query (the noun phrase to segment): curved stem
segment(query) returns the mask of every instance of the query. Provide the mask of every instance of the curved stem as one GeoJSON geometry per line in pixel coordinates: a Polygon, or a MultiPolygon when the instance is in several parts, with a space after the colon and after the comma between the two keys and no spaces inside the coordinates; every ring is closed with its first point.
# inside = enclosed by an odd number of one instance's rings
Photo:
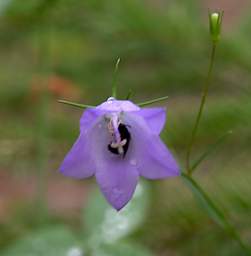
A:
{"type": "Polygon", "coordinates": [[[232,130],[228,131],[216,140],[216,142],[210,145],[209,146],[205,152],[195,161],[192,164],[190,168],[190,174],[192,174],[195,169],[196,171],[196,169],[205,158],[216,150],[218,146],[220,146],[226,139],[231,133],[232,135],[232,130]]]}
{"type": "Polygon", "coordinates": [[[198,128],[201,118],[204,107],[208,93],[208,90],[211,82],[213,66],[215,58],[216,46],[217,45],[214,41],[212,44],[211,55],[210,60],[209,67],[206,80],[202,93],[202,95],[199,109],[194,126],[192,132],[191,140],[188,146],[186,157],[186,167],[188,174],[191,174],[190,165],[190,158],[192,147],[194,143],[198,128]]]}
{"type": "Polygon", "coordinates": [[[245,254],[246,255],[251,255],[251,251],[242,240],[238,232],[232,224],[230,223],[225,214],[214,202],[210,197],[194,179],[190,175],[183,173],[182,172],[182,177],[187,185],[190,187],[194,194],[197,198],[203,205],[212,219],[226,231],[240,246],[245,254]]]}

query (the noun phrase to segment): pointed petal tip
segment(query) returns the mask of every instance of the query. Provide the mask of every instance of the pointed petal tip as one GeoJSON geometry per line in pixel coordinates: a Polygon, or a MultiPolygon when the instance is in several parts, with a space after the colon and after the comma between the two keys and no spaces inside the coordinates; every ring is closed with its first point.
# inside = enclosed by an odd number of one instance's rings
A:
{"type": "Polygon", "coordinates": [[[68,177],[75,179],[84,179],[92,177],[95,174],[91,172],[85,173],[87,172],[82,172],[78,170],[70,169],[65,167],[63,163],[56,172],[60,173],[65,176],[68,177]]]}
{"type": "Polygon", "coordinates": [[[65,171],[62,163],[61,165],[57,170],[57,172],[62,174],[65,175],[65,171]]]}
{"type": "Polygon", "coordinates": [[[121,198],[123,200],[111,200],[109,197],[109,199],[104,195],[108,203],[118,212],[119,212],[129,203],[132,198],[132,197],[126,200],[125,200],[121,198]]]}
{"type": "Polygon", "coordinates": [[[123,210],[128,204],[132,199],[133,198],[133,194],[132,197],[129,199],[128,200],[116,205],[113,205],[113,206],[117,212],[119,212],[123,210]]]}
{"type": "Polygon", "coordinates": [[[73,177],[69,174],[71,173],[65,169],[63,165],[63,163],[57,170],[57,172],[63,175],[69,177],[73,177]]]}
{"type": "Polygon", "coordinates": [[[114,206],[113,204],[113,208],[118,212],[119,212],[125,207],[128,202],[127,203],[121,206],[114,206]]]}
{"type": "Polygon", "coordinates": [[[172,177],[179,176],[181,175],[181,170],[177,163],[175,161],[175,166],[171,169],[169,169],[169,176],[171,177],[174,176],[172,177]]]}

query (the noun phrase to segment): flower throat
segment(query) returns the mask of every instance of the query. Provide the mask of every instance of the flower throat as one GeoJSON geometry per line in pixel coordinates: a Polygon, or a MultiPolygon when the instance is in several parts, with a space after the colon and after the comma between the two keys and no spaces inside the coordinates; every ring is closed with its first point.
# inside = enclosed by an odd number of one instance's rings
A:
{"type": "MultiPolygon", "coordinates": [[[[118,128],[119,137],[118,141],[116,138],[115,142],[111,142],[108,146],[108,150],[112,153],[118,155],[123,155],[124,158],[128,150],[131,138],[131,136],[125,124],[119,123],[118,128]]],[[[115,137],[115,135],[113,132],[113,136],[115,137]]]]}

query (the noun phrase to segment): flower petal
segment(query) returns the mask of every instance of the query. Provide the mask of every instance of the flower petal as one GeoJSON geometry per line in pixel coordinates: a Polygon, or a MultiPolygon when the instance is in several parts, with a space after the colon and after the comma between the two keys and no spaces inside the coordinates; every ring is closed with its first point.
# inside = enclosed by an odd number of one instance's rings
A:
{"type": "Polygon", "coordinates": [[[109,98],[108,100],[103,103],[99,105],[98,105],[96,109],[107,111],[117,112],[124,111],[128,112],[131,111],[136,111],[140,110],[140,107],[139,107],[130,101],[128,100],[117,100],[113,98],[109,98]]]}
{"type": "Polygon", "coordinates": [[[103,114],[103,112],[94,108],[89,108],[91,109],[86,109],[83,113],[80,119],[80,130],[82,131],[86,131],[92,126],[99,116],[103,114]]]}
{"type": "Polygon", "coordinates": [[[161,108],[146,108],[139,110],[141,111],[134,112],[144,118],[146,122],[152,131],[154,133],[158,135],[159,135],[163,128],[165,124],[166,118],[166,112],[165,108],[161,108]]]}
{"type": "Polygon", "coordinates": [[[90,177],[94,174],[95,168],[92,158],[96,155],[93,155],[91,150],[93,143],[90,138],[90,134],[94,131],[92,128],[96,126],[97,122],[101,119],[99,117],[102,113],[98,110],[94,108],[86,109],[83,114],[80,120],[80,134],[77,140],[72,147],[70,151],[66,156],[64,160],[59,169],[64,175],[79,179],[90,177]]]}
{"type": "Polygon", "coordinates": [[[125,206],[132,197],[136,187],[138,180],[139,175],[137,169],[133,166],[129,164],[126,160],[122,158],[118,159],[118,155],[116,160],[107,160],[100,165],[96,173],[96,180],[99,185],[102,192],[107,200],[115,209],[119,210],[125,206]]]}
{"type": "Polygon", "coordinates": [[[132,197],[137,184],[138,179],[139,175],[138,171],[135,165],[130,164],[130,163],[126,156],[124,157],[121,155],[114,154],[108,150],[108,146],[111,141],[111,136],[108,131],[106,122],[105,117],[101,117],[102,120],[94,127],[93,126],[92,131],[89,135],[89,138],[92,144],[95,144],[95,148],[91,149],[92,154],[94,154],[93,163],[95,166],[95,174],[97,182],[99,185],[102,192],[107,200],[115,209],[119,210],[125,206],[132,197]]]}
{"type": "Polygon", "coordinates": [[[100,114],[98,110],[92,109],[88,109],[84,111],[84,112],[80,120],[80,134],[77,140],[74,144],[70,151],[65,158],[61,166],[60,165],[60,170],[64,175],[76,178],[86,178],[94,175],[95,167],[92,158],[96,156],[92,152],[93,144],[90,138],[90,135],[93,131],[93,127],[96,127],[100,119],[98,117],[100,114]]]}
{"type": "Polygon", "coordinates": [[[159,179],[171,176],[175,176],[179,175],[179,167],[172,155],[167,148],[158,135],[152,133],[145,120],[137,115],[130,113],[126,113],[124,118],[126,122],[129,126],[129,131],[132,137],[131,141],[131,145],[132,150],[129,155],[130,161],[136,164],[140,174],[142,176],[149,179],[159,179]]]}
{"type": "Polygon", "coordinates": [[[59,169],[61,173],[62,173],[67,176],[80,179],[82,178],[86,178],[91,176],[94,175],[94,166],[92,162],[91,157],[92,157],[89,150],[88,151],[89,146],[88,135],[83,132],[81,132],[81,133],[77,140],[74,144],[70,151],[66,156],[64,160],[59,169]]]}

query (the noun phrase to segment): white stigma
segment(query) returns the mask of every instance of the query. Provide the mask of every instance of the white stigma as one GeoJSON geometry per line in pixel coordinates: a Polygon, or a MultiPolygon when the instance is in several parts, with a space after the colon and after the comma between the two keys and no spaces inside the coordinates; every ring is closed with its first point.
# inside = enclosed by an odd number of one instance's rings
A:
{"type": "Polygon", "coordinates": [[[123,140],[117,143],[112,142],[111,145],[112,148],[117,148],[120,155],[121,153],[121,155],[125,153],[124,152],[123,146],[125,146],[127,142],[127,141],[128,140],[124,139],[123,140]]]}
{"type": "Polygon", "coordinates": [[[107,125],[108,131],[111,136],[112,141],[110,145],[112,148],[116,148],[117,149],[119,154],[122,155],[124,154],[124,151],[123,146],[125,146],[127,142],[127,140],[125,139],[121,140],[121,138],[120,134],[119,129],[118,129],[121,122],[117,114],[112,114],[108,119],[108,123],[107,125]]]}

